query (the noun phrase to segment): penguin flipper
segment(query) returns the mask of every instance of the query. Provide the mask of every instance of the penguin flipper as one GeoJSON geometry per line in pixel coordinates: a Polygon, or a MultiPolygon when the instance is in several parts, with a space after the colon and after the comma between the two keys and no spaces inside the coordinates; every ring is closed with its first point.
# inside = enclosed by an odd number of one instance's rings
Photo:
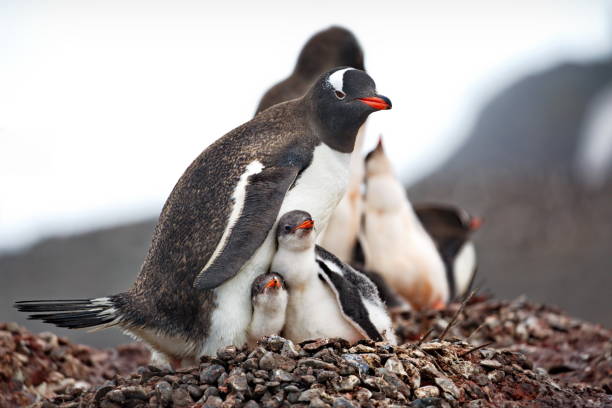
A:
{"type": "MultiPolygon", "coordinates": [[[[335,294],[339,305],[343,314],[354,327],[365,336],[375,341],[382,341],[385,340],[372,321],[368,310],[363,300],[363,294],[359,287],[349,280],[341,273],[333,270],[339,265],[317,256],[317,262],[321,271],[318,276],[326,283],[335,294]]],[[[317,254],[319,254],[319,247],[317,247],[317,254]]]]}
{"type": "Polygon", "coordinates": [[[244,198],[241,210],[233,224],[227,226],[229,233],[225,239],[225,233],[208,262],[196,277],[193,286],[198,289],[214,289],[235,276],[265,240],[268,233],[275,223],[285,195],[296,179],[300,169],[296,166],[280,166],[276,167],[265,167],[260,172],[250,175],[244,191],[244,198]]]}

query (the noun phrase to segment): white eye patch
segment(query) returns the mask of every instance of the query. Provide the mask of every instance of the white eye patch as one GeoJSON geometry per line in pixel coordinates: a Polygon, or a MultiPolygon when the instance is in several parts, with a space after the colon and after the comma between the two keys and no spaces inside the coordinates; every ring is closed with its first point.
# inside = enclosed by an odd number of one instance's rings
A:
{"type": "Polygon", "coordinates": [[[354,68],[347,68],[336,71],[329,76],[328,81],[331,86],[337,91],[339,91],[343,93],[345,93],[343,89],[344,75],[347,71],[352,70],[354,70],[354,68]]]}

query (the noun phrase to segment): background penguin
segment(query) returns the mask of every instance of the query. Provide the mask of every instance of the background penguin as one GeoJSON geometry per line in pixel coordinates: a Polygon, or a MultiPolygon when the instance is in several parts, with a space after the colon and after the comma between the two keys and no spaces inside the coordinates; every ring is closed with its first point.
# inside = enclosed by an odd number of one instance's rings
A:
{"type": "Polygon", "coordinates": [[[403,186],[395,176],[390,161],[386,156],[380,140],[377,147],[366,156],[366,187],[364,220],[360,237],[360,243],[365,256],[365,269],[380,273],[391,287],[407,300],[415,309],[442,308],[449,299],[449,291],[443,262],[432,239],[424,229],[413,210],[403,186]]]}
{"type": "Polygon", "coordinates": [[[354,35],[347,29],[337,26],[333,26],[325,30],[318,32],[309,39],[303,47],[299,55],[294,70],[290,76],[272,87],[264,94],[257,107],[256,114],[276,104],[301,97],[322,74],[337,66],[348,66],[364,71],[364,58],[362,49],[354,35]]]}
{"type": "Polygon", "coordinates": [[[252,320],[249,326],[248,343],[254,346],[258,340],[265,336],[276,335],[280,334],[285,323],[285,316],[288,297],[287,290],[284,280],[281,275],[274,273],[266,273],[256,278],[252,284],[251,293],[251,300],[253,308],[252,320]]]}
{"type": "Polygon", "coordinates": [[[466,211],[460,208],[441,204],[420,204],[414,206],[415,213],[426,230],[435,242],[445,265],[450,294],[450,299],[464,296],[471,286],[477,269],[477,260],[475,247],[470,238],[472,233],[479,229],[482,224],[482,218],[472,216],[466,211]]]}
{"type": "Polygon", "coordinates": [[[298,207],[307,209],[323,228],[346,189],[350,157],[358,130],[371,112],[392,107],[388,98],[376,94],[374,81],[364,72],[350,68],[337,68],[323,75],[303,97],[272,107],[213,143],[188,167],[171,193],[161,213],[150,248],[135,284],[125,293],[92,300],[33,302],[18,302],[17,307],[24,312],[43,313],[31,316],[67,328],[102,328],[116,325],[170,359],[194,359],[203,354],[213,355],[222,346],[245,343],[252,312],[250,289],[254,278],[268,271],[274,253],[275,225],[278,215],[298,207]]]}
{"type": "MultiPolygon", "coordinates": [[[[289,77],[274,86],[264,94],[258,106],[256,114],[271,106],[303,95],[317,77],[324,72],[336,66],[348,66],[364,70],[364,57],[362,49],[353,33],[341,27],[334,26],[317,33],[309,39],[300,52],[294,71],[289,77]]],[[[318,242],[346,263],[350,261],[352,249],[357,239],[363,205],[361,194],[361,188],[364,172],[362,149],[365,137],[364,126],[358,134],[351,160],[349,182],[346,194],[337,206],[327,226],[320,236],[318,242]]]]}
{"type": "Polygon", "coordinates": [[[391,321],[378,295],[376,287],[367,277],[348,266],[326,250],[316,245],[313,230],[315,223],[308,212],[296,210],[284,214],[280,219],[277,226],[278,249],[274,257],[271,269],[283,275],[289,286],[289,298],[283,335],[296,342],[323,337],[341,337],[351,342],[366,338],[378,341],[386,340],[394,344],[396,340],[391,327],[391,321]]]}

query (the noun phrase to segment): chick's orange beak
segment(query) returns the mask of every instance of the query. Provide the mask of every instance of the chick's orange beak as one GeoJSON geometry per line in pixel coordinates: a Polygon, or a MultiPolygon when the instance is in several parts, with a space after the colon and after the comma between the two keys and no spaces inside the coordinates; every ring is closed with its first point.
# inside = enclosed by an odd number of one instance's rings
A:
{"type": "Polygon", "coordinates": [[[280,289],[281,287],[281,283],[279,279],[277,278],[272,278],[271,280],[266,283],[265,288],[273,288],[280,289]]]}
{"type": "Polygon", "coordinates": [[[384,97],[380,97],[376,96],[377,97],[373,97],[357,98],[357,99],[376,110],[386,110],[391,109],[391,102],[388,98],[384,97]]]}
{"type": "Polygon", "coordinates": [[[303,222],[294,228],[294,230],[303,229],[312,229],[314,226],[314,221],[310,219],[303,222]]]}

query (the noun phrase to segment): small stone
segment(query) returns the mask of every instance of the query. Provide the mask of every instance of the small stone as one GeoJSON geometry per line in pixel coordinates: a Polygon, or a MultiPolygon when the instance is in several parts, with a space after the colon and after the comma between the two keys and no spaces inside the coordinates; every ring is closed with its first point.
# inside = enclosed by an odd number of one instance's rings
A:
{"type": "Polygon", "coordinates": [[[321,383],[325,383],[327,381],[331,380],[336,377],[338,377],[337,373],[333,371],[324,370],[320,370],[318,374],[317,375],[317,382],[321,383]]]}
{"type": "Polygon", "coordinates": [[[486,368],[495,369],[499,368],[503,365],[501,363],[495,360],[487,359],[483,359],[485,360],[481,360],[479,364],[484,367],[486,368]]]}
{"type": "Polygon", "coordinates": [[[363,344],[358,344],[348,350],[351,353],[376,353],[376,349],[374,347],[370,347],[363,344]]]}
{"type": "Polygon", "coordinates": [[[206,400],[202,408],[221,408],[223,403],[223,401],[217,396],[211,396],[206,399],[206,400]]]}
{"type": "Polygon", "coordinates": [[[390,357],[386,362],[384,366],[384,368],[385,368],[391,372],[403,378],[407,376],[407,374],[401,362],[395,357],[390,357]]]}
{"type": "Polygon", "coordinates": [[[460,391],[454,383],[448,378],[441,377],[435,379],[436,384],[443,390],[445,394],[444,396],[447,398],[451,397],[455,399],[458,399],[460,395],[460,391]]]}
{"type": "Polygon", "coordinates": [[[424,386],[414,390],[414,395],[418,398],[427,398],[438,397],[440,393],[439,389],[435,386],[424,386]]]}
{"type": "Polygon", "coordinates": [[[272,352],[268,352],[262,356],[259,362],[259,367],[264,370],[281,369],[290,372],[294,370],[296,366],[295,360],[280,355],[272,352]]]}
{"type": "Polygon", "coordinates": [[[327,408],[330,406],[324,402],[321,398],[318,397],[313,399],[310,402],[309,407],[314,408],[327,408]]]}
{"type": "Polygon", "coordinates": [[[242,407],[245,408],[259,408],[260,406],[256,401],[252,400],[250,400],[242,407]]]}
{"type": "Polygon", "coordinates": [[[193,385],[189,385],[187,386],[187,390],[194,401],[195,399],[196,401],[202,397],[203,393],[203,391],[198,387],[193,385]]]}
{"type": "Polygon", "coordinates": [[[331,363],[327,363],[323,361],[313,358],[306,358],[299,360],[298,365],[300,366],[311,367],[314,369],[322,369],[326,370],[337,371],[337,367],[331,363]]]}
{"type": "Polygon", "coordinates": [[[272,375],[271,379],[274,381],[283,382],[290,382],[294,380],[294,376],[289,373],[283,370],[279,369],[276,369],[272,371],[272,375]]]}
{"type": "Polygon", "coordinates": [[[367,375],[369,368],[369,366],[365,359],[359,354],[343,354],[341,357],[351,365],[355,367],[360,375],[363,376],[367,375]]]}
{"type": "Polygon", "coordinates": [[[286,340],[283,344],[282,348],[281,349],[280,354],[284,357],[295,359],[299,357],[299,351],[300,351],[299,347],[294,344],[291,340],[286,340]]]}
{"type": "Polygon", "coordinates": [[[231,390],[237,392],[244,393],[249,389],[248,386],[246,375],[242,373],[243,374],[232,375],[228,377],[227,382],[231,390]]]}
{"type": "Polygon", "coordinates": [[[96,392],[94,396],[94,400],[97,402],[99,402],[109,391],[113,390],[113,386],[107,385],[103,386],[101,386],[96,392]]]}
{"type": "MultiPolygon", "coordinates": [[[[124,403],[126,399],[126,395],[120,390],[112,390],[106,394],[106,398],[111,401],[120,404],[124,403]]],[[[146,395],[145,398],[146,400],[146,395]]]]}
{"type": "MultiPolygon", "coordinates": [[[[337,385],[337,390],[341,392],[350,391],[351,391],[358,385],[359,385],[361,381],[358,377],[354,375],[350,375],[350,376],[344,378],[340,381],[338,387],[337,385]]],[[[336,387],[335,383],[333,387],[336,387]]]]}
{"type": "Polygon", "coordinates": [[[172,391],[172,397],[173,407],[188,407],[192,405],[193,401],[189,393],[186,389],[182,388],[178,388],[172,391]]]}
{"type": "Polygon", "coordinates": [[[354,408],[355,406],[354,404],[347,399],[343,397],[338,397],[340,398],[335,398],[333,402],[333,408],[354,408]]]}
{"type": "Polygon", "coordinates": [[[100,408],[122,408],[122,405],[119,404],[105,399],[100,404],[100,408]]]}
{"type": "Polygon", "coordinates": [[[170,405],[172,398],[172,387],[167,381],[161,381],[156,384],[155,389],[158,395],[158,398],[162,405],[170,405]]]}
{"type": "Polygon", "coordinates": [[[301,381],[309,385],[315,383],[317,379],[316,378],[315,376],[311,375],[304,375],[300,377],[301,381]]]}
{"type": "Polygon", "coordinates": [[[501,370],[494,370],[487,374],[487,376],[491,382],[496,383],[497,383],[502,380],[505,376],[505,373],[501,370]]]}
{"type": "Polygon", "coordinates": [[[277,352],[281,351],[285,343],[290,341],[278,335],[271,335],[273,336],[268,336],[261,339],[260,344],[265,348],[277,352]]]}
{"type": "Polygon", "coordinates": [[[217,350],[217,356],[220,360],[227,361],[234,360],[236,357],[238,353],[236,346],[232,345],[224,347],[223,347],[217,350]]]}
{"type": "Polygon", "coordinates": [[[209,387],[205,389],[202,399],[205,401],[211,396],[218,396],[220,395],[219,390],[215,387],[209,387]]]}
{"type": "Polygon", "coordinates": [[[298,399],[298,401],[303,402],[308,402],[315,398],[319,398],[320,394],[319,390],[315,389],[311,389],[305,391],[301,393],[298,399]]]}
{"type": "Polygon", "coordinates": [[[220,376],[225,372],[225,368],[220,365],[213,364],[203,369],[200,373],[200,382],[211,385],[215,384],[220,376]]]}

